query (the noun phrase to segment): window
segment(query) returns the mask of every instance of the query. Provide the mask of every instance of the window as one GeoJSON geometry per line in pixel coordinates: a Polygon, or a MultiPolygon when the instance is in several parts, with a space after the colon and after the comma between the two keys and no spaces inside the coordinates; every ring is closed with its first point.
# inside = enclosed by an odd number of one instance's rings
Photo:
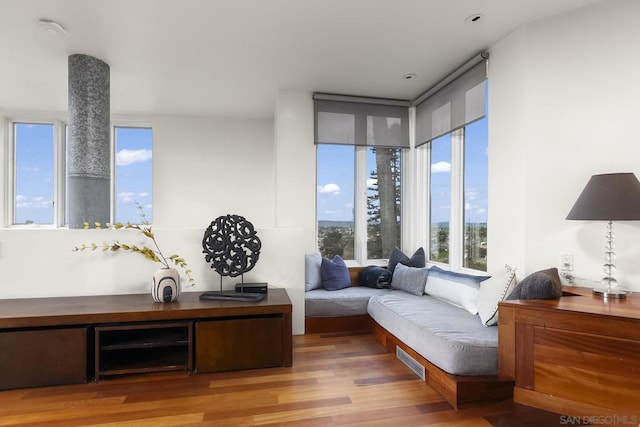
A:
{"type": "Polygon", "coordinates": [[[320,253],[329,258],[339,254],[343,259],[357,260],[361,262],[386,258],[393,246],[400,246],[401,149],[381,147],[358,147],[342,145],[318,144],[317,149],[317,197],[318,241],[320,253]],[[365,197],[356,197],[361,193],[365,197]]]}
{"type": "Polygon", "coordinates": [[[142,208],[148,221],[152,223],[152,129],[145,127],[128,127],[114,126],[115,152],[115,186],[114,221],[125,223],[139,223],[141,219],[138,210],[138,205],[142,208]]]}
{"type": "Polygon", "coordinates": [[[430,145],[431,150],[430,161],[430,188],[429,192],[430,210],[430,252],[429,259],[433,261],[444,263],[449,263],[449,235],[451,211],[451,134],[447,134],[432,141],[430,145]]]}
{"type": "Polygon", "coordinates": [[[486,117],[465,127],[464,154],[464,240],[463,267],[476,270],[487,271],[487,222],[488,200],[488,158],[487,121],[486,117]]]}
{"type": "Polygon", "coordinates": [[[49,123],[13,123],[15,167],[14,171],[15,187],[13,224],[54,224],[54,125],[49,123]]]}
{"type": "MultiPolygon", "coordinates": [[[[38,120],[17,120],[8,122],[9,134],[8,154],[5,167],[8,181],[7,192],[2,196],[7,203],[0,220],[2,226],[15,225],[23,226],[28,225],[63,226],[67,224],[68,214],[68,180],[66,170],[68,159],[68,125],[60,120],[38,120]]],[[[112,220],[135,223],[141,221],[135,204],[142,206],[148,220],[152,221],[152,129],[148,127],[134,127],[116,126],[113,128],[114,166],[112,170],[112,183],[114,191],[112,220]]]]}
{"type": "Polygon", "coordinates": [[[429,216],[430,220],[429,235],[429,260],[435,262],[449,264],[453,269],[464,268],[483,271],[487,270],[487,224],[488,194],[487,117],[432,140],[428,145],[430,150],[429,175],[429,216]]]}
{"type": "Polygon", "coordinates": [[[429,221],[419,223],[429,227],[425,237],[429,246],[429,259],[433,262],[446,264],[454,271],[464,268],[487,271],[487,178],[488,174],[487,141],[487,55],[482,53],[449,76],[456,76],[447,78],[418,98],[415,111],[416,147],[428,146],[427,150],[418,147],[419,169],[427,167],[429,172],[420,177],[420,183],[428,182],[428,187],[419,193],[428,193],[428,203],[420,203],[420,208],[425,208],[429,221]]]}
{"type": "Polygon", "coordinates": [[[317,146],[317,200],[318,242],[320,253],[324,256],[331,258],[335,255],[339,255],[344,259],[354,259],[355,233],[354,201],[355,193],[355,147],[346,145],[334,145],[322,144],[317,146]]]}
{"type": "Polygon", "coordinates": [[[367,259],[382,259],[387,257],[394,246],[400,247],[401,189],[401,149],[381,147],[367,147],[367,179],[366,183],[367,193],[367,259]]]}
{"type": "Polygon", "coordinates": [[[336,255],[364,264],[371,260],[380,260],[386,258],[394,246],[400,247],[401,233],[401,190],[402,158],[409,147],[408,102],[404,101],[364,98],[325,94],[314,94],[315,126],[315,142],[317,149],[317,198],[318,246],[322,256],[331,257],[336,255]]]}

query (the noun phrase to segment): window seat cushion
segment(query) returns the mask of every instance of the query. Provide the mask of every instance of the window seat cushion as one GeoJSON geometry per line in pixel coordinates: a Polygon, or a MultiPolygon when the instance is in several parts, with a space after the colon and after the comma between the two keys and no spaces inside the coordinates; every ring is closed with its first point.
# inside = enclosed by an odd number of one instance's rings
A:
{"type": "Polygon", "coordinates": [[[405,292],[394,291],[370,297],[367,311],[374,321],[439,368],[453,375],[496,375],[498,367],[498,327],[484,327],[478,316],[470,313],[466,310],[430,296],[417,296],[405,292]]]}
{"type": "Polygon", "coordinates": [[[361,315],[366,315],[369,298],[375,295],[383,295],[393,292],[388,289],[380,289],[358,286],[352,286],[347,288],[334,291],[328,291],[324,289],[317,289],[305,292],[305,317],[331,317],[361,315]]]}

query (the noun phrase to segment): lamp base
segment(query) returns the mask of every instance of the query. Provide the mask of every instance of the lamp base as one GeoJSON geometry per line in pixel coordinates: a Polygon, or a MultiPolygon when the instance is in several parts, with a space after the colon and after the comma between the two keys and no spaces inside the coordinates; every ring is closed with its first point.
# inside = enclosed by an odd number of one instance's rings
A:
{"type": "Polygon", "coordinates": [[[605,288],[597,289],[593,289],[591,294],[605,298],[622,299],[626,299],[627,295],[631,293],[631,292],[623,288],[619,287],[614,287],[610,289],[605,288]]]}

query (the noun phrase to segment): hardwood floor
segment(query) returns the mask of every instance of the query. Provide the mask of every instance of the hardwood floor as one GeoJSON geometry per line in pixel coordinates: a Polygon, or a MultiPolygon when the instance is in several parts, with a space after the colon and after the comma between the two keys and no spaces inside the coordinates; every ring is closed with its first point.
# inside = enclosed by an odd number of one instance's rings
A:
{"type": "Polygon", "coordinates": [[[79,385],[0,391],[0,426],[121,426],[125,425],[146,426],[305,426],[458,426],[462,427],[493,426],[561,426],[561,416],[518,405],[510,401],[455,410],[391,354],[386,353],[371,335],[345,334],[315,334],[294,337],[294,367],[211,374],[188,375],[181,373],[126,377],[79,385]]]}

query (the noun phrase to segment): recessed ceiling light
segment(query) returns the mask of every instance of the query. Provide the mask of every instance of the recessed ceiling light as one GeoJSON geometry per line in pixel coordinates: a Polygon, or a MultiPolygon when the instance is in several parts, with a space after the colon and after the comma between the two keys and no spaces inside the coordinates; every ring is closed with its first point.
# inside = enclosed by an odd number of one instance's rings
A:
{"type": "Polygon", "coordinates": [[[465,23],[470,24],[478,23],[480,21],[484,18],[484,15],[480,13],[477,13],[470,15],[465,19],[465,23]]]}
{"type": "Polygon", "coordinates": [[[417,76],[416,74],[410,73],[411,74],[407,74],[402,77],[406,80],[411,80],[416,78],[417,76]]]}
{"type": "Polygon", "coordinates": [[[47,32],[54,34],[60,35],[64,35],[66,34],[66,30],[65,29],[62,25],[55,21],[47,19],[39,19],[38,22],[47,32]]]}

